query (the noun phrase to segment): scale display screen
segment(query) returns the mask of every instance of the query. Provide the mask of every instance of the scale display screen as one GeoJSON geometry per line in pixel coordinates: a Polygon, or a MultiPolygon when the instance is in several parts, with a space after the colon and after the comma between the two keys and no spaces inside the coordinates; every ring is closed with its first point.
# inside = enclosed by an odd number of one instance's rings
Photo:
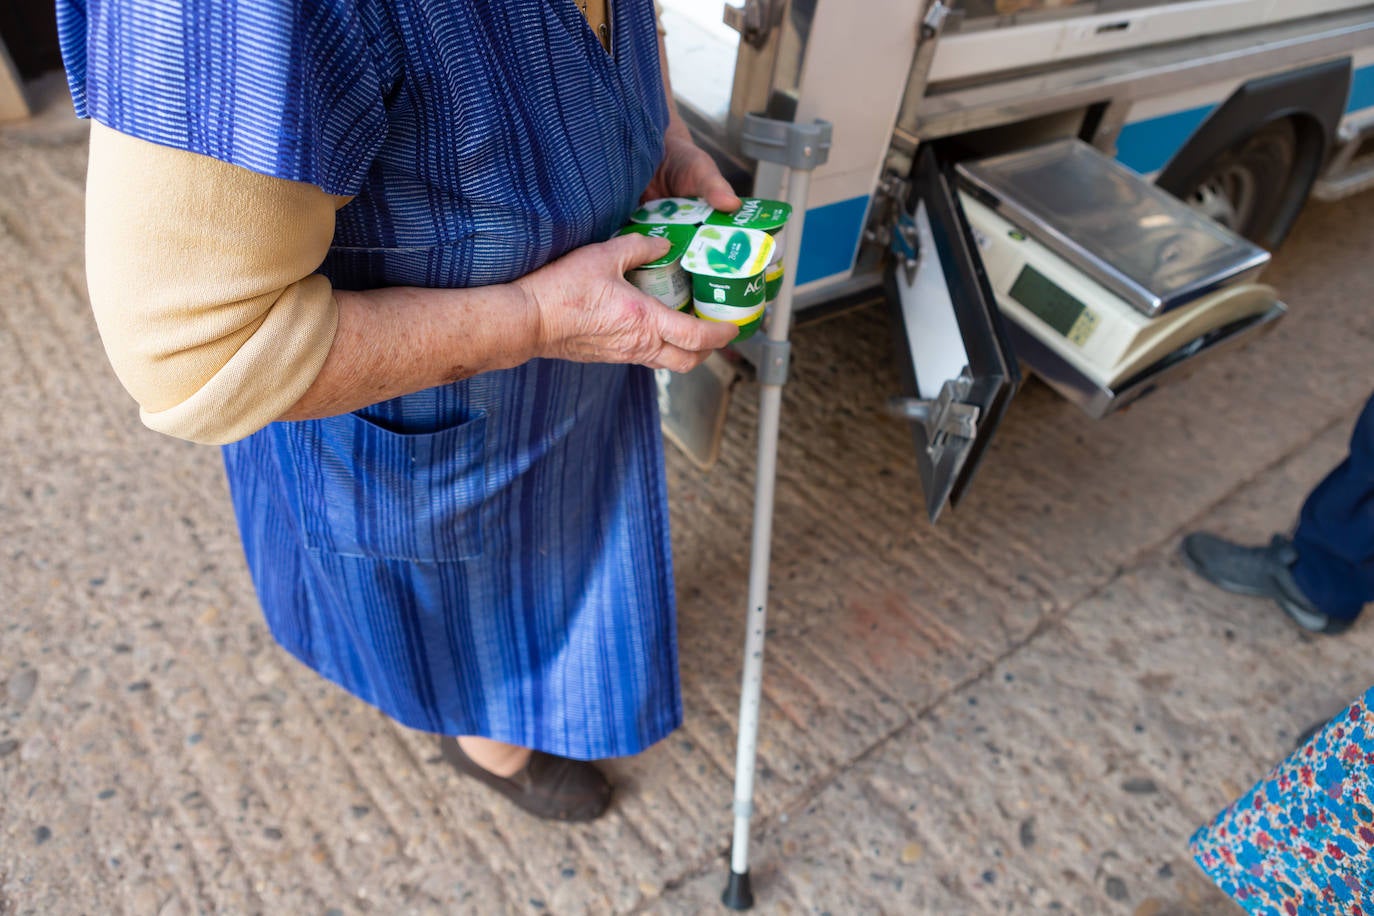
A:
{"type": "Polygon", "coordinates": [[[1021,270],[1009,291],[1010,296],[1061,335],[1080,345],[1084,343],[1098,323],[1098,318],[1084,303],[1063,289],[1031,266],[1026,265],[1021,270]]]}

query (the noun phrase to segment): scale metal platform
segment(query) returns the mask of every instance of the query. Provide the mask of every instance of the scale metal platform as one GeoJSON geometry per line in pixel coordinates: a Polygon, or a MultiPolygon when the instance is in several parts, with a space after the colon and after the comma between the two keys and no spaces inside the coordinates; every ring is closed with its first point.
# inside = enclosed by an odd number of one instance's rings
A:
{"type": "Polygon", "coordinates": [[[1066,140],[1007,155],[958,165],[961,186],[1072,269],[1148,318],[1173,310],[1217,289],[1256,278],[1270,260],[1270,254],[1201,214],[1082,141],[1066,140]]]}

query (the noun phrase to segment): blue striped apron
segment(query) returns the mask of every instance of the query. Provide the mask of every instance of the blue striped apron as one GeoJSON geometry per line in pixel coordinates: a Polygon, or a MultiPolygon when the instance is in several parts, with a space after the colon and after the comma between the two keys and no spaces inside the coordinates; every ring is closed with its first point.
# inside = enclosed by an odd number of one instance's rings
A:
{"type": "MultiPolygon", "coordinates": [[[[275,639],[307,665],[407,726],[439,733],[480,735],[581,759],[635,754],[681,722],[666,492],[652,376],[642,368],[537,360],[325,420],[275,424],[223,451],[247,562],[275,639]]],[[[583,244],[608,238],[624,222],[661,158],[666,112],[651,0],[612,2],[614,54],[607,54],[570,0],[59,0],[59,27],[77,112],[132,135],[355,197],[338,215],[334,244],[321,270],[341,289],[395,285],[456,288],[508,282],[583,244]]]]}

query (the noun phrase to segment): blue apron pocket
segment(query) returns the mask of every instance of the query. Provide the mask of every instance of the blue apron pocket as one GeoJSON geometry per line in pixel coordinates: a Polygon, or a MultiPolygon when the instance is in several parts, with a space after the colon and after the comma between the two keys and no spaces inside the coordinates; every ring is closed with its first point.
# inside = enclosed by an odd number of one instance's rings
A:
{"type": "Polygon", "coordinates": [[[483,551],[482,514],[485,490],[486,413],[478,412],[460,424],[428,433],[398,433],[354,414],[294,424],[293,446],[300,482],[300,512],[308,547],[341,555],[429,563],[452,562],[477,556],[483,551]]]}

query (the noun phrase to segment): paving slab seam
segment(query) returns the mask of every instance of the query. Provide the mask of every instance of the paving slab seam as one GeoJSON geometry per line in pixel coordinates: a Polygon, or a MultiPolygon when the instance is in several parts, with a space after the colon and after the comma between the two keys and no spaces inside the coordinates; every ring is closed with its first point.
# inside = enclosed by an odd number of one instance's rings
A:
{"type": "MultiPolygon", "coordinates": [[[[921,719],[928,719],[938,706],[966,689],[986,680],[998,666],[1025,648],[1042,634],[1060,626],[1072,611],[1095,596],[1124,575],[1124,563],[1115,575],[1070,606],[1047,614],[1026,637],[990,661],[984,669],[936,695],[902,722],[854,757],[813,780],[795,801],[771,816],[755,818],[756,829],[751,832],[751,847],[758,850],[779,826],[787,823],[838,781],[842,774],[882,752],[895,740],[911,732],[921,719]]],[[[646,912],[648,908],[674,890],[725,866],[730,852],[730,843],[719,845],[715,853],[665,883],[659,894],[646,898],[626,913],[630,916],[646,912]]]]}
{"type": "MultiPolygon", "coordinates": [[[[1175,541],[1181,532],[1192,529],[1197,520],[1213,512],[1247,487],[1296,457],[1302,451],[1300,447],[1289,450],[1243,479],[1160,538],[1143,545],[1120,563],[1112,574],[1067,605],[1052,610],[1039,620],[1026,635],[992,658],[976,672],[911,711],[907,718],[858,754],[811,781],[792,803],[770,816],[757,819],[751,842],[756,848],[781,825],[789,821],[835,783],[845,771],[859,765],[911,731],[920,720],[926,719],[945,701],[986,680],[1003,664],[1048,633],[1059,628],[1080,607],[1093,601],[1147,559],[1175,541]]],[[[716,852],[667,882],[659,894],[646,899],[628,911],[631,915],[641,913],[675,889],[722,866],[729,853],[729,843],[717,847],[716,852]]],[[[1342,416],[1317,429],[1310,438],[1314,440],[1349,422],[1348,417],[1342,416]]],[[[1352,403],[1350,410],[1357,410],[1360,403],[1352,403]]]]}
{"type": "MultiPolygon", "coordinates": [[[[759,826],[751,832],[750,847],[756,849],[771,835],[773,828],[790,820],[794,814],[799,813],[835,782],[844,771],[863,762],[887,745],[890,739],[914,726],[914,719],[908,718],[849,761],[812,780],[799,795],[799,800],[786,806],[772,816],[765,817],[756,815],[752,823],[759,826]]],[[[629,916],[642,913],[669,893],[717,868],[724,877],[732,845],[728,839],[716,847],[714,851],[675,877],[665,882],[660,892],[652,897],[647,896],[625,913],[629,916]]],[[[722,823],[721,833],[728,837],[730,824],[722,823]]]]}
{"type": "MultiPolygon", "coordinates": [[[[771,816],[756,818],[753,823],[758,826],[751,834],[751,846],[758,848],[777,826],[787,823],[793,815],[803,810],[827,789],[836,783],[842,774],[885,749],[893,740],[912,730],[919,720],[929,716],[940,704],[964,690],[985,680],[1001,663],[1022,650],[1043,633],[1058,625],[1079,605],[1091,599],[1122,576],[1127,564],[1123,564],[1110,578],[1081,597],[1072,605],[1052,611],[1039,621],[1027,635],[1000,654],[991,658],[980,670],[944,691],[937,693],[926,703],[912,712],[901,722],[854,757],[834,767],[828,772],[813,779],[792,803],[771,816]]],[[[730,852],[730,844],[726,842],[716,848],[715,852],[684,871],[677,877],[666,882],[658,895],[647,898],[627,912],[632,916],[643,912],[673,890],[707,874],[713,868],[718,868],[725,863],[730,852]]],[[[1141,550],[1133,560],[1146,552],[1141,550]]]]}
{"type": "MultiPolygon", "coordinates": [[[[1295,458],[1313,442],[1341,427],[1349,428],[1370,395],[1365,395],[1351,403],[1340,416],[1313,431],[1305,444],[1291,449],[1255,471],[1174,528],[1162,541],[1177,540],[1181,532],[1194,530],[1194,526],[1197,521],[1220,507],[1233,498],[1240,492],[1295,458]]],[[[1122,570],[1159,546],[1158,542],[1139,549],[1129,561],[1122,563],[1120,568],[1110,581],[1118,579],[1122,570]]],[[[1073,606],[1082,603],[1083,598],[1073,606]]]]}
{"type": "MultiPolygon", "coordinates": [[[[912,723],[926,715],[943,700],[984,680],[1003,662],[1027,647],[1045,633],[1059,626],[1080,607],[1091,602],[1126,576],[1127,572],[1141,565],[1144,560],[1177,541],[1182,532],[1194,530],[1196,523],[1232,499],[1240,492],[1296,457],[1302,451],[1300,446],[1289,451],[1257,470],[1158,539],[1144,544],[1119,563],[1112,574],[1065,606],[1046,613],[1021,640],[1013,643],[979,671],[926,704],[914,713],[912,723]]],[[[1309,438],[1309,442],[1325,435],[1349,421],[1349,416],[1343,416],[1317,429],[1309,438]]],[[[1352,404],[1351,411],[1358,411],[1362,401],[1352,404]]]]}
{"type": "MultiPolygon", "coordinates": [[[[1238,493],[1297,456],[1302,449],[1295,448],[1259,469],[1160,538],[1143,545],[1118,565],[1112,574],[1065,606],[1046,613],[1022,639],[1011,644],[976,673],[961,681],[915,710],[908,722],[883,738],[878,745],[891,740],[904,728],[927,716],[943,701],[987,679],[1001,664],[1020,652],[1052,629],[1058,629],[1078,608],[1090,603],[1125,577],[1129,571],[1141,565],[1144,560],[1176,542],[1181,532],[1193,530],[1195,523],[1229,501],[1238,493]]],[[[1309,439],[1316,440],[1349,421],[1348,417],[1343,417],[1318,428],[1309,439]]],[[[855,764],[868,756],[874,748],[870,748],[854,760],[855,764]]],[[[1352,410],[1358,410],[1360,402],[1352,405],[1352,410]]]]}

